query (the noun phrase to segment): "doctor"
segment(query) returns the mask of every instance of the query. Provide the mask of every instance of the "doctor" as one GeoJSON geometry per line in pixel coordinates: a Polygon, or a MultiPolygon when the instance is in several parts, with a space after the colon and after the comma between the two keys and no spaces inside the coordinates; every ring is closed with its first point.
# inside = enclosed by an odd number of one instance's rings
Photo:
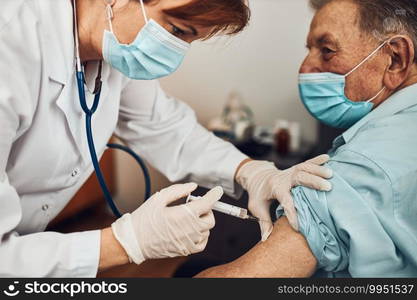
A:
{"type": "MultiPolygon", "coordinates": [[[[115,134],[172,181],[194,181],[207,187],[222,186],[228,194],[238,196],[243,188],[249,192],[249,209],[263,221],[261,227],[263,241],[267,238],[272,228],[268,212],[270,202],[275,198],[282,203],[290,220],[297,224],[289,190],[292,186],[302,185],[326,191],[331,187],[326,180],[332,173],[321,165],[328,160],[323,156],[285,171],[277,170],[271,163],[250,160],[231,145],[217,138],[198,124],[194,112],[184,103],[168,97],[154,79],[168,75],[177,69],[192,41],[210,37],[220,32],[237,33],[245,27],[249,14],[245,0],[76,0],[76,7],[71,0],[3,0],[0,16],[0,181],[0,276],[21,277],[49,276],[74,277],[94,277],[99,270],[132,262],[139,264],[148,259],[188,255],[204,250],[211,229],[215,223],[211,207],[223,194],[222,188],[213,188],[202,201],[174,207],[168,204],[192,192],[197,186],[193,183],[174,185],[154,195],[133,213],[124,215],[109,228],[98,230],[65,234],[44,231],[49,222],[63,209],[93,171],[85,135],[84,115],[80,107],[75,76],[75,41],[79,41],[79,51],[86,75],[86,89],[93,92],[96,78],[99,74],[103,83],[100,105],[93,119],[94,134],[98,156],[102,155],[111,136],[115,134]]],[[[87,100],[90,104],[94,95],[87,92],[87,100]]]]}

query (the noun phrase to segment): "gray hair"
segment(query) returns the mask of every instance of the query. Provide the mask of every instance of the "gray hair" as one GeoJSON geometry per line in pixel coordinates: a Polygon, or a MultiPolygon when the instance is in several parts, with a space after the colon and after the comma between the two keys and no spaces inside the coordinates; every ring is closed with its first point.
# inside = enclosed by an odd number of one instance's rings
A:
{"type": "MultiPolygon", "coordinates": [[[[394,34],[404,34],[409,36],[413,40],[414,48],[417,52],[417,0],[350,0],[351,2],[356,3],[359,7],[360,20],[359,25],[362,30],[372,35],[378,40],[384,40],[388,37],[394,34]]],[[[335,1],[341,1],[339,0],[310,0],[310,4],[313,9],[319,10],[329,3],[335,1]]],[[[417,62],[417,55],[415,55],[414,61],[417,62]]]]}

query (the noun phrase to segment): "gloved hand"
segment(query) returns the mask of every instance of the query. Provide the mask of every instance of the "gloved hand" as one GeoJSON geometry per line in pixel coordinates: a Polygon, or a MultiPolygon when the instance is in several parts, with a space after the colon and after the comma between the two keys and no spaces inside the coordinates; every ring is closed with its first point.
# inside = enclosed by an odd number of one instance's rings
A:
{"type": "Polygon", "coordinates": [[[112,230],[114,235],[128,255],[130,260],[138,264],[148,259],[154,259],[181,256],[187,256],[191,254],[203,251],[207,244],[209,232],[215,225],[215,221],[212,209],[213,204],[220,199],[223,194],[223,188],[217,187],[208,192],[200,201],[196,201],[181,205],[168,207],[169,204],[188,195],[197,188],[197,184],[193,183],[188,184],[180,184],[169,187],[155,194],[141,206],[131,214],[126,214],[117,220],[112,225],[112,230]]]}
{"type": "Polygon", "coordinates": [[[322,155],[286,170],[278,170],[273,163],[265,161],[251,161],[243,165],[236,176],[236,180],[242,187],[248,191],[249,197],[249,202],[248,207],[252,214],[260,219],[260,224],[262,237],[262,241],[266,240],[272,231],[273,227],[270,215],[270,208],[271,202],[275,199],[279,201],[285,212],[291,226],[298,231],[298,225],[297,216],[290,190],[294,187],[300,185],[322,191],[331,191],[331,184],[325,179],[332,178],[333,171],[320,165],[329,161],[329,155],[322,155]]]}

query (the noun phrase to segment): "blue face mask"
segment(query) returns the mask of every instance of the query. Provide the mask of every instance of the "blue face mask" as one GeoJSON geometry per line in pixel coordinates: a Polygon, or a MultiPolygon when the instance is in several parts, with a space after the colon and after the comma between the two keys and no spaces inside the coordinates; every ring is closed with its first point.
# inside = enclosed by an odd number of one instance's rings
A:
{"type": "Polygon", "coordinates": [[[385,86],[372,98],[363,102],[354,102],[348,99],[345,94],[346,78],[356,70],[383,47],[388,42],[385,42],[373,52],[351,71],[345,75],[341,75],[333,73],[313,73],[299,74],[299,91],[303,103],[312,116],[329,126],[339,128],[349,128],[373,110],[373,101],[385,90],[385,86]]]}
{"type": "Polygon", "coordinates": [[[190,47],[190,44],[174,36],[152,19],[148,20],[142,0],[141,5],[146,24],[138,34],[136,38],[131,44],[127,45],[119,43],[113,31],[111,20],[113,17],[111,5],[107,5],[107,16],[109,20],[110,31],[105,30],[103,42],[103,57],[106,62],[129,78],[139,80],[150,80],[160,78],[168,75],[176,71],[181,64],[187,51],[190,47]]]}

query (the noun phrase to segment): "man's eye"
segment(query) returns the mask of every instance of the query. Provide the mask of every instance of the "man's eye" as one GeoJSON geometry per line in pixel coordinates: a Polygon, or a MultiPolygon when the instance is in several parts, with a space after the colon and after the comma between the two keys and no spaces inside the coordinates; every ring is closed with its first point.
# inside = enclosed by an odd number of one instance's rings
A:
{"type": "Polygon", "coordinates": [[[336,51],[333,50],[329,48],[325,47],[321,49],[321,52],[322,56],[325,60],[329,60],[333,57],[336,52],[336,51]]]}
{"type": "Polygon", "coordinates": [[[182,36],[186,34],[186,32],[180,28],[172,24],[171,23],[172,29],[172,33],[177,36],[182,36]]]}
{"type": "Polygon", "coordinates": [[[323,48],[322,49],[322,53],[326,55],[328,54],[332,54],[336,52],[331,49],[326,47],[323,48]]]}

